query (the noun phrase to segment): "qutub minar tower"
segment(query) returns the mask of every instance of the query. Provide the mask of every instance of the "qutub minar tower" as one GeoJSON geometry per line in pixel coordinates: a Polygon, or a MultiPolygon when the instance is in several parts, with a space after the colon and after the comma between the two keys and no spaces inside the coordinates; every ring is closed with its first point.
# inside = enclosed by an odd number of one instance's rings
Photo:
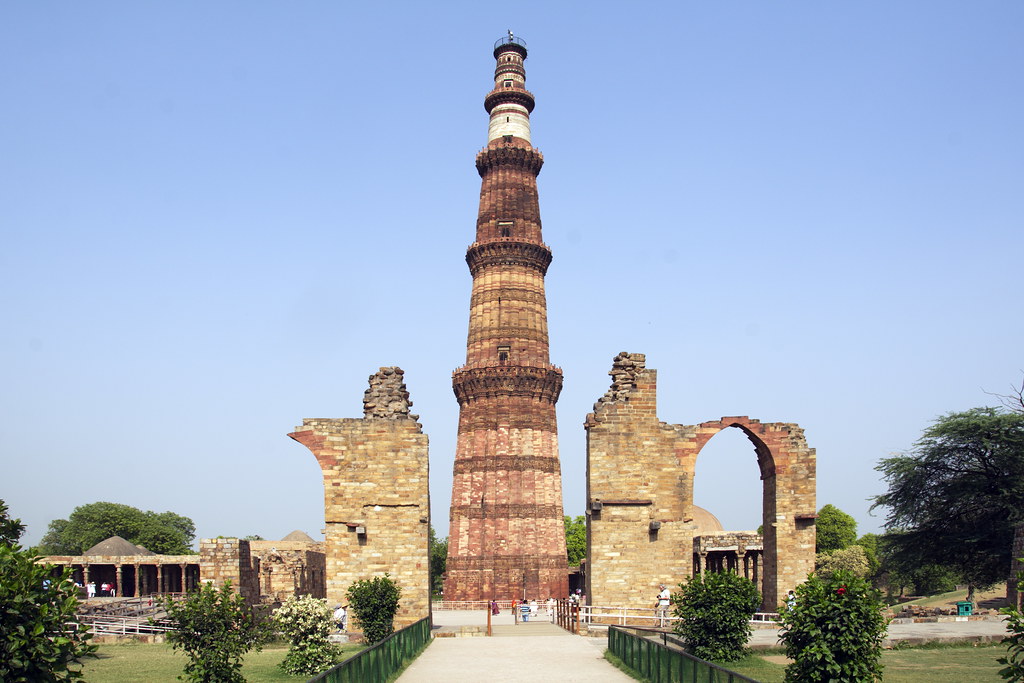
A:
{"type": "Polygon", "coordinates": [[[544,279],[552,254],[542,240],[536,179],[544,158],[531,144],[529,116],[536,102],[525,86],[526,43],[510,33],[495,44],[495,84],[483,103],[490,116],[487,147],[476,156],[476,166],[482,179],[475,241],[467,250],[466,260],[473,278],[466,364],[453,373],[453,391],[461,405],[450,517],[449,548],[444,594],[445,600],[478,600],[565,597],[568,591],[567,566],[555,406],[562,386],[562,370],[550,364],[544,279]]]}

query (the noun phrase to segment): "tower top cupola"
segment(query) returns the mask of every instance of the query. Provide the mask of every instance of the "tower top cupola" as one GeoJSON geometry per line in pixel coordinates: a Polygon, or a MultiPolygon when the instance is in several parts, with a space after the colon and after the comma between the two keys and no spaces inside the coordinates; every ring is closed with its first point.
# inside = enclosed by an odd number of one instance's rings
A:
{"type": "Polygon", "coordinates": [[[493,53],[496,61],[494,80],[494,88],[486,95],[484,105],[486,110],[491,117],[488,134],[489,143],[499,138],[511,136],[530,142],[530,128],[529,115],[535,107],[534,97],[525,87],[526,74],[524,64],[527,57],[526,41],[510,32],[495,42],[493,53]]]}

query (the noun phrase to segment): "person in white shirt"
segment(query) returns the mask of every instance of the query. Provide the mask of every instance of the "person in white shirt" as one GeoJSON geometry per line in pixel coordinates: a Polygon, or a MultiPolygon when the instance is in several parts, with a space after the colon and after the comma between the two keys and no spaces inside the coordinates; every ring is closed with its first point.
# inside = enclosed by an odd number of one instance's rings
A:
{"type": "Polygon", "coordinates": [[[660,591],[657,597],[656,610],[656,615],[659,620],[659,627],[664,627],[667,623],[671,595],[665,584],[660,584],[660,591]]]}

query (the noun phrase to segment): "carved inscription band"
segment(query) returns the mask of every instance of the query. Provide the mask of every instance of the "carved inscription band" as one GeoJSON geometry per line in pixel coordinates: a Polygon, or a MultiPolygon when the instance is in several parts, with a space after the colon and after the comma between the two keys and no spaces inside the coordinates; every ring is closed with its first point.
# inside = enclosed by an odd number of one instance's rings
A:
{"type": "Polygon", "coordinates": [[[500,456],[471,457],[456,460],[454,468],[454,474],[463,474],[477,472],[512,471],[535,471],[545,473],[560,473],[560,466],[557,458],[548,457],[507,455],[509,456],[500,456]]]}
{"type": "Polygon", "coordinates": [[[463,517],[474,519],[543,519],[558,518],[563,511],[560,505],[503,504],[484,505],[451,505],[451,518],[463,517]]]}

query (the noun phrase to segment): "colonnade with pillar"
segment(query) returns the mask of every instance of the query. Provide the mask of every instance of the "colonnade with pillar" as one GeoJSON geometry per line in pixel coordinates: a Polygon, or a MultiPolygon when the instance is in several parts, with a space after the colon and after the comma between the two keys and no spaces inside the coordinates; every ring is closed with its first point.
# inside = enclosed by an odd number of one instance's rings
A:
{"type": "Polygon", "coordinates": [[[96,596],[107,597],[111,595],[109,590],[105,593],[100,589],[105,583],[112,587],[113,595],[119,597],[139,597],[147,595],[186,592],[198,586],[200,581],[199,556],[137,556],[133,557],[51,556],[39,560],[46,564],[72,568],[72,579],[83,587],[96,583],[96,596]]]}

